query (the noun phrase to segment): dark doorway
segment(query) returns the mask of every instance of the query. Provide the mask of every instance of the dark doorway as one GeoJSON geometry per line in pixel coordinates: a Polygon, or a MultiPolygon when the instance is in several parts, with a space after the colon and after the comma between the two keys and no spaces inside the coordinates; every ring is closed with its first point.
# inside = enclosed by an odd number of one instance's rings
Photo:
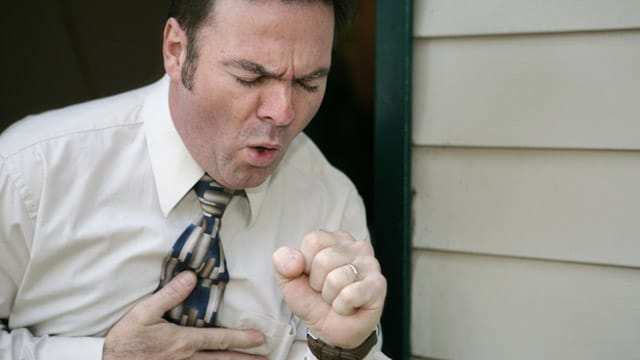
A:
{"type": "Polygon", "coordinates": [[[3,70],[3,78],[0,82],[0,130],[26,115],[110,95],[151,83],[162,75],[161,56],[162,31],[169,1],[146,0],[130,1],[119,0],[112,1],[51,0],[6,1],[0,14],[0,64],[3,70]]]}

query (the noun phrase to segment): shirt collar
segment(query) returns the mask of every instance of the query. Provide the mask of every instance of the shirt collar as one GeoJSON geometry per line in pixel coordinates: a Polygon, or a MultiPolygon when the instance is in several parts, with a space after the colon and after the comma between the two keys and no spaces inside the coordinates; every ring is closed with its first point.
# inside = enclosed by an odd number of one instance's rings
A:
{"type": "Polygon", "coordinates": [[[266,195],[267,190],[270,184],[271,175],[267,180],[257,187],[245,189],[245,193],[246,193],[249,204],[250,210],[250,225],[254,223],[266,195]]]}
{"type": "MultiPolygon", "coordinates": [[[[170,78],[166,75],[151,87],[142,111],[142,117],[144,125],[144,130],[160,206],[163,213],[166,217],[174,207],[205,173],[192,157],[178,133],[171,118],[168,99],[170,78]]],[[[245,189],[250,209],[250,225],[254,222],[264,200],[271,178],[270,176],[263,184],[253,188],[245,189]]]]}
{"type": "Polygon", "coordinates": [[[149,95],[142,111],[145,135],[160,205],[162,212],[166,216],[202,176],[204,172],[192,157],[183,142],[174,126],[170,113],[168,100],[170,79],[166,75],[151,87],[149,95]]]}

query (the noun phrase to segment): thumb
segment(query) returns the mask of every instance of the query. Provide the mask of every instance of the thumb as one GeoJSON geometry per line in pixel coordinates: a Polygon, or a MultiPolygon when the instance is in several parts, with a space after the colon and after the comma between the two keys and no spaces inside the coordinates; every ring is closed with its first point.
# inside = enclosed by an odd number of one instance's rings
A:
{"type": "Polygon", "coordinates": [[[284,299],[293,313],[303,321],[308,324],[313,324],[317,323],[323,313],[329,310],[329,305],[324,302],[320,294],[313,290],[310,286],[308,276],[304,275],[305,261],[303,254],[299,250],[286,247],[282,247],[274,252],[272,258],[277,280],[281,289],[284,299]]]}
{"type": "Polygon", "coordinates": [[[140,303],[142,308],[141,310],[152,318],[162,317],[165,313],[184,301],[195,287],[196,281],[196,277],[194,273],[190,271],[183,271],[177,275],[155,293],[140,303]]]}
{"type": "Polygon", "coordinates": [[[284,246],[275,251],[272,256],[272,260],[276,273],[276,277],[280,286],[282,287],[292,280],[302,275],[305,268],[305,262],[303,254],[299,250],[284,246]]]}

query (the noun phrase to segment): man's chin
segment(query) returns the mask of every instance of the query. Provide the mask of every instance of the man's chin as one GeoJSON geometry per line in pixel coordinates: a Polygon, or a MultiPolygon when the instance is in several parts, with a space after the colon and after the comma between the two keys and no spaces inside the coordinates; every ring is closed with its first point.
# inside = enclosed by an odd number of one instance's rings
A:
{"type": "Polygon", "coordinates": [[[235,190],[240,190],[253,188],[258,187],[267,181],[272,172],[272,168],[261,168],[255,169],[255,168],[247,174],[243,176],[239,177],[235,174],[225,179],[226,180],[222,185],[230,189],[235,190]]]}

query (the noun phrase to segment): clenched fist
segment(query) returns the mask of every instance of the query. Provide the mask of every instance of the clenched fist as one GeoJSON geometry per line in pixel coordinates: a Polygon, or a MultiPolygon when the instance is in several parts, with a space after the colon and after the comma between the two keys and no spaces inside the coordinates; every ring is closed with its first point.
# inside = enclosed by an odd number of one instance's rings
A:
{"type": "Polygon", "coordinates": [[[386,293],[386,280],[381,273],[379,264],[369,242],[356,240],[345,232],[334,232],[316,231],[304,236],[299,250],[283,246],[274,252],[273,261],[278,281],[286,302],[294,314],[302,320],[314,334],[328,344],[344,348],[353,348],[359,345],[374,331],[381,317],[386,293]]]}

